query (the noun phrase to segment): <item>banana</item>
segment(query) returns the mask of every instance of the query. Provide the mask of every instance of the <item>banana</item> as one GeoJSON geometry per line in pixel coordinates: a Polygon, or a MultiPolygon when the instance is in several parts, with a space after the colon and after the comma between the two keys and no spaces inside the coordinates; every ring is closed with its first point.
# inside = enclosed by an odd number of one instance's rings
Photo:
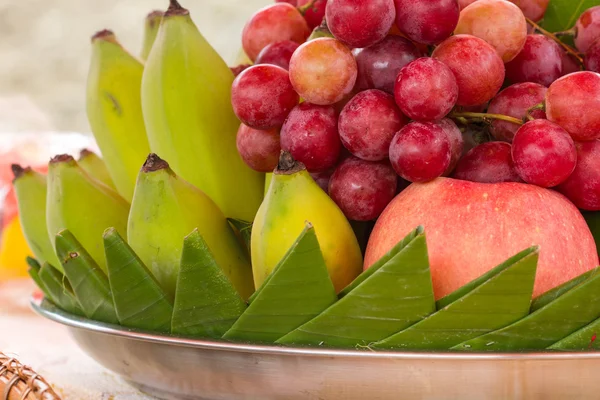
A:
{"type": "Polygon", "coordinates": [[[87,89],[86,106],[89,123],[94,136],[102,154],[108,170],[119,194],[127,200],[131,201],[139,167],[150,151],[141,108],[141,84],[144,67],[140,61],[129,53],[121,46],[112,32],[106,30],[97,33],[92,39],[92,58],[87,80],[87,89]]]}
{"type": "Polygon", "coordinates": [[[150,154],[139,175],[128,221],[128,243],[156,278],[172,301],[174,297],[184,240],[196,227],[207,243],[217,263],[222,269],[243,298],[247,299],[254,290],[251,266],[247,253],[241,245],[222,212],[215,203],[203,192],[175,174],[166,162],[154,154],[150,154]]]}
{"type": "Polygon", "coordinates": [[[158,32],[161,21],[164,13],[158,10],[154,10],[148,14],[145,20],[143,41],[142,50],[141,48],[140,58],[145,61],[147,58],[150,52],[158,32]]]}
{"type": "Polygon", "coordinates": [[[77,162],[90,176],[96,179],[109,187],[114,190],[117,190],[112,180],[104,162],[98,155],[88,149],[84,149],[80,151],[80,156],[77,162]]]}
{"type": "Polygon", "coordinates": [[[273,174],[268,192],[258,212],[252,229],[251,244],[254,283],[258,289],[305,227],[306,222],[313,224],[331,278],[337,293],[353,281],[362,271],[362,254],[356,237],[349,222],[339,208],[311,177],[302,163],[295,161],[289,153],[284,151],[281,155],[278,167],[273,174]]]}
{"type": "Polygon", "coordinates": [[[113,190],[89,176],[70,155],[58,155],[50,161],[48,171],[48,189],[46,203],[46,212],[47,234],[54,249],[56,249],[56,235],[66,228],[75,235],[101,269],[107,273],[103,241],[104,230],[109,227],[115,227],[122,236],[126,235],[129,204],[113,190]]]}
{"type": "Polygon", "coordinates": [[[39,264],[43,264],[47,262],[58,269],[62,272],[62,266],[55,253],[53,245],[48,236],[48,232],[46,222],[47,179],[45,175],[33,170],[30,167],[24,168],[16,164],[11,165],[14,176],[13,185],[17,200],[20,221],[25,238],[28,245],[39,264]]]}
{"type": "Polygon", "coordinates": [[[190,17],[189,12],[181,7],[175,0],[171,0],[171,5],[163,17],[159,31],[146,63],[142,83],[142,107],[152,152],[169,161],[171,167],[176,173],[211,197],[227,217],[249,221],[253,219],[262,200],[264,189],[264,174],[249,169],[236,151],[236,134],[240,123],[235,115],[230,101],[231,87],[235,77],[225,62],[200,33],[190,17]]]}

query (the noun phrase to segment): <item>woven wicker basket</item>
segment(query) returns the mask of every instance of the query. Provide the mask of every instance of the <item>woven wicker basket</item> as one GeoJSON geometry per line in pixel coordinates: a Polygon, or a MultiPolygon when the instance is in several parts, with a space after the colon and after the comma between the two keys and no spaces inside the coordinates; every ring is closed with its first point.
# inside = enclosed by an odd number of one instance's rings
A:
{"type": "Polygon", "coordinates": [[[9,357],[0,352],[0,400],[62,400],[44,378],[40,376],[30,368],[21,364],[18,360],[9,357]]]}

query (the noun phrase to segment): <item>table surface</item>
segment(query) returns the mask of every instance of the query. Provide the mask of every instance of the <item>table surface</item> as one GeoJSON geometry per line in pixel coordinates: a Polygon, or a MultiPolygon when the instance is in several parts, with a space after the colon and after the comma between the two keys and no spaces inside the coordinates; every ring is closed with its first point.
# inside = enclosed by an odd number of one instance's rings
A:
{"type": "Polygon", "coordinates": [[[154,398],[143,394],[128,385],[121,379],[98,364],[81,350],[71,338],[66,328],[34,314],[29,307],[29,297],[34,289],[32,282],[28,280],[0,283],[0,351],[29,366],[51,383],[63,400],[145,400],[154,398]]]}

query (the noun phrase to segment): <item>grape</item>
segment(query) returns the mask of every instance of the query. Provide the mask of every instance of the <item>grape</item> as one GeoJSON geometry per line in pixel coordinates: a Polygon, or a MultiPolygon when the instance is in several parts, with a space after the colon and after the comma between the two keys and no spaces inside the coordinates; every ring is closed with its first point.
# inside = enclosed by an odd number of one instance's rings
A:
{"type": "Polygon", "coordinates": [[[526,17],[536,22],[541,20],[544,16],[550,0],[508,0],[517,5],[523,12],[526,17]]]}
{"type": "Polygon", "coordinates": [[[230,69],[235,77],[236,77],[242,72],[252,66],[251,64],[241,64],[239,65],[234,67],[230,67],[230,69]]]}
{"type": "Polygon", "coordinates": [[[513,60],[506,64],[506,76],[512,83],[529,82],[533,82],[538,83],[544,86],[548,86],[557,79],[563,75],[562,57],[561,50],[558,44],[551,39],[543,35],[537,34],[527,35],[526,42],[521,52],[513,60]]]}
{"type": "Polygon", "coordinates": [[[576,72],[581,71],[581,66],[578,60],[573,56],[565,51],[561,50],[561,54],[563,71],[563,76],[572,73],[576,72]]]}
{"type": "Polygon", "coordinates": [[[377,218],[396,195],[397,183],[397,177],[393,168],[386,162],[370,162],[355,158],[349,158],[342,162],[336,169],[329,182],[329,193],[331,197],[344,213],[349,220],[358,221],[370,221],[377,218]]]}
{"type": "Polygon", "coordinates": [[[289,69],[289,63],[292,56],[295,51],[299,46],[299,44],[289,40],[270,44],[263,49],[259,54],[254,64],[270,64],[278,66],[287,70],[289,69]]]}
{"type": "Polygon", "coordinates": [[[427,182],[443,175],[450,165],[452,156],[450,141],[447,134],[439,124],[428,122],[411,122],[399,131],[394,137],[390,146],[390,160],[395,171],[404,179],[411,182],[427,182]]]}
{"type": "Polygon", "coordinates": [[[560,78],[551,85],[546,94],[546,113],[549,120],[563,127],[575,141],[586,141],[600,138],[600,74],[588,71],[581,71],[560,78]]]}
{"type": "Polygon", "coordinates": [[[557,188],[562,193],[574,203],[579,209],[590,211],[600,211],[600,140],[576,143],[578,161],[575,170],[567,180],[557,188]]]}
{"type": "Polygon", "coordinates": [[[299,97],[291,85],[288,72],[282,68],[272,65],[258,65],[248,68],[236,77],[232,87],[231,100],[235,113],[243,123],[253,128],[266,130],[280,127],[289,113],[298,103],[299,97]]]}
{"type": "Polygon", "coordinates": [[[463,106],[473,106],[480,105],[489,101],[497,94],[503,83],[505,75],[504,64],[493,47],[482,39],[469,35],[456,35],[449,38],[438,46],[431,56],[441,61],[449,67],[455,75],[459,89],[459,94],[457,104],[463,106]]]}
{"type": "MultiPolygon", "coordinates": [[[[544,102],[546,92],[548,88],[535,83],[528,82],[517,84],[510,86],[502,91],[491,101],[487,113],[504,115],[523,120],[526,118],[529,109],[544,102]]],[[[520,126],[511,122],[495,119],[491,125],[491,134],[498,140],[503,141],[512,142],[514,135],[520,126]]],[[[530,114],[534,119],[546,119],[546,114],[542,109],[532,110],[530,114]]]]}
{"type": "Polygon", "coordinates": [[[293,6],[287,3],[276,3],[261,9],[254,14],[244,27],[242,34],[242,43],[244,51],[252,61],[255,61],[261,50],[268,45],[286,40],[290,40],[300,44],[304,42],[310,34],[310,30],[305,19],[299,11],[293,6]]]}
{"type": "Polygon", "coordinates": [[[458,0],[459,8],[461,10],[462,10],[471,4],[477,1],[478,0],[458,0]]]}
{"type": "Polygon", "coordinates": [[[357,64],[350,50],[335,38],[318,38],[305,43],[299,47],[293,55],[290,62],[290,76],[292,84],[296,90],[305,100],[315,104],[324,105],[331,105],[341,100],[351,92],[356,82],[357,74],[357,64]]]}
{"type": "MultiPolygon", "coordinates": [[[[316,0],[314,4],[303,14],[310,28],[313,29],[320,25],[324,20],[326,8],[328,0],[316,0]]],[[[312,2],[314,0],[298,0],[298,7],[303,7],[312,2]]]]}
{"type": "Polygon", "coordinates": [[[600,40],[596,40],[588,49],[585,55],[585,68],[590,71],[596,72],[600,72],[600,40]]]}
{"type": "Polygon", "coordinates": [[[436,122],[443,129],[447,136],[450,144],[451,156],[450,164],[446,170],[443,175],[446,176],[450,175],[460,159],[463,153],[464,145],[464,141],[462,133],[455,123],[450,119],[446,118],[436,122]]]}
{"type": "Polygon", "coordinates": [[[274,129],[265,131],[254,129],[243,124],[241,124],[237,134],[236,143],[238,152],[245,163],[251,168],[260,172],[273,172],[278,163],[280,152],[280,138],[278,129],[274,129]]]}
{"type": "Polygon", "coordinates": [[[527,123],[520,128],[515,135],[512,146],[512,157],[518,174],[527,183],[547,188],[553,187],[565,181],[572,173],[575,168],[577,160],[577,155],[574,141],[565,130],[558,125],[546,120],[534,120],[527,123]]]}
{"type": "Polygon", "coordinates": [[[400,71],[404,66],[420,57],[421,53],[413,43],[406,38],[394,35],[390,35],[375,45],[362,49],[356,49],[353,51],[358,65],[358,74],[357,87],[359,90],[372,89],[378,89],[393,94],[396,77],[400,71]]]}
{"type": "Polygon", "coordinates": [[[596,40],[600,38],[600,6],[596,6],[588,9],[582,13],[575,25],[576,34],[574,40],[575,45],[580,52],[585,53],[596,40]]]}
{"type": "Polygon", "coordinates": [[[504,142],[487,142],[476,146],[466,153],[457,165],[453,175],[454,178],[473,182],[488,183],[517,182],[522,182],[515,169],[511,154],[511,144],[504,142]]]}
{"type": "Polygon", "coordinates": [[[326,19],[327,25],[332,34],[339,40],[352,47],[361,48],[370,46],[380,41],[385,38],[394,23],[395,15],[394,0],[329,0],[326,10],[326,19]]]}
{"type": "Polygon", "coordinates": [[[434,45],[440,43],[451,36],[458,23],[459,17],[459,9],[457,0],[430,0],[426,1],[404,0],[395,0],[396,10],[396,24],[401,31],[410,39],[419,43],[434,45]]]}
{"type": "Polygon", "coordinates": [[[331,177],[335,170],[336,169],[332,168],[327,170],[311,173],[310,174],[314,181],[327,193],[328,193],[329,182],[330,182],[331,177]]]}
{"type": "Polygon", "coordinates": [[[339,159],[341,147],[337,126],[338,118],[336,111],[332,106],[322,106],[304,102],[292,110],[281,129],[281,148],[290,152],[295,159],[303,163],[309,172],[317,172],[326,170],[334,166],[339,159]]]}
{"type": "Polygon", "coordinates": [[[395,99],[402,112],[413,120],[426,121],[440,120],[450,112],[457,102],[459,90],[457,82],[452,70],[442,62],[432,58],[421,58],[410,63],[401,70],[397,78],[395,88],[395,99]]]}
{"type": "Polygon", "coordinates": [[[382,91],[376,90],[368,90],[359,93],[345,106],[339,117],[338,127],[342,144],[355,156],[368,161],[378,161],[386,159],[389,154],[389,146],[395,134],[408,122],[398,109],[392,96],[382,91]]]}
{"type": "Polygon", "coordinates": [[[455,30],[455,34],[469,34],[480,38],[484,40],[495,48],[499,55],[505,63],[515,58],[522,49],[525,43],[527,36],[527,23],[522,11],[515,5],[504,0],[479,0],[464,9],[460,14],[460,18],[457,26],[455,30]]]}

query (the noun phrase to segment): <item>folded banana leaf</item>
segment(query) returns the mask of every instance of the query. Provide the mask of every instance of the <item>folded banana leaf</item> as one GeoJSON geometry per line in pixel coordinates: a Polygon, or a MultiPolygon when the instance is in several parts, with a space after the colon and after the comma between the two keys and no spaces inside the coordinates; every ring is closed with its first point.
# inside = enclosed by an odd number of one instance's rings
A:
{"type": "Polygon", "coordinates": [[[26,261],[29,267],[28,270],[28,274],[35,283],[37,287],[41,290],[45,297],[46,298],[51,301],[56,305],[58,305],[56,300],[50,292],[49,292],[39,276],[41,268],[40,264],[35,259],[31,257],[27,257],[26,261]]]}
{"type": "Polygon", "coordinates": [[[173,306],[170,302],[152,274],[135,253],[114,228],[110,228],[105,231],[103,236],[108,275],[112,297],[120,324],[126,327],[166,333],[170,333],[173,306]]]}
{"type": "Polygon", "coordinates": [[[63,274],[59,270],[45,262],[38,272],[40,282],[45,289],[45,293],[47,292],[49,300],[53,302],[58,307],[69,313],[80,316],[85,316],[75,296],[69,283],[63,274]]]}
{"type": "Polygon", "coordinates": [[[532,296],[539,255],[539,247],[532,247],[520,253],[499,266],[496,275],[475,287],[469,292],[430,316],[404,330],[377,343],[372,347],[379,349],[445,350],[465,341],[506,326],[519,320],[528,315],[532,296]]]}
{"type": "Polygon", "coordinates": [[[209,338],[220,338],[226,333],[245,310],[246,304],[215,260],[206,243],[197,229],[185,238],[176,290],[171,332],[174,334],[192,337],[209,338]]]}
{"type": "Polygon", "coordinates": [[[471,351],[523,351],[545,349],[555,343],[589,324],[600,316],[600,267],[597,267],[590,278],[551,302],[520,320],[502,329],[486,334],[453,347],[454,350],[471,351]]]}
{"type": "Polygon", "coordinates": [[[62,264],[68,279],[71,284],[76,297],[85,315],[92,320],[114,324],[118,324],[118,320],[112,297],[110,286],[107,277],[97,264],[69,230],[63,230],[56,235],[55,245],[58,257],[62,264]]]}
{"type": "Polygon", "coordinates": [[[336,292],[332,283],[313,227],[309,223],[271,274],[271,278],[264,283],[254,300],[231,328],[222,338],[232,340],[265,343],[272,343],[316,316],[337,300],[336,292]]]}
{"type": "Polygon", "coordinates": [[[551,350],[568,351],[575,351],[596,350],[600,349],[600,338],[598,338],[598,334],[600,334],[600,317],[586,326],[547,348],[551,350]]]}
{"type": "Polygon", "coordinates": [[[337,302],[316,317],[280,339],[276,343],[309,346],[317,346],[351,348],[368,346],[423,319],[435,311],[435,302],[429,266],[425,235],[417,229],[401,242],[403,246],[396,246],[393,253],[386,255],[387,262],[380,266],[375,266],[376,270],[368,275],[362,282],[337,302]]]}
{"type": "Polygon", "coordinates": [[[533,299],[531,306],[530,313],[532,313],[537,310],[545,306],[555,300],[575,287],[579,285],[589,279],[595,274],[595,270],[591,270],[587,272],[576,277],[571,280],[564,283],[544,293],[533,299]]]}

